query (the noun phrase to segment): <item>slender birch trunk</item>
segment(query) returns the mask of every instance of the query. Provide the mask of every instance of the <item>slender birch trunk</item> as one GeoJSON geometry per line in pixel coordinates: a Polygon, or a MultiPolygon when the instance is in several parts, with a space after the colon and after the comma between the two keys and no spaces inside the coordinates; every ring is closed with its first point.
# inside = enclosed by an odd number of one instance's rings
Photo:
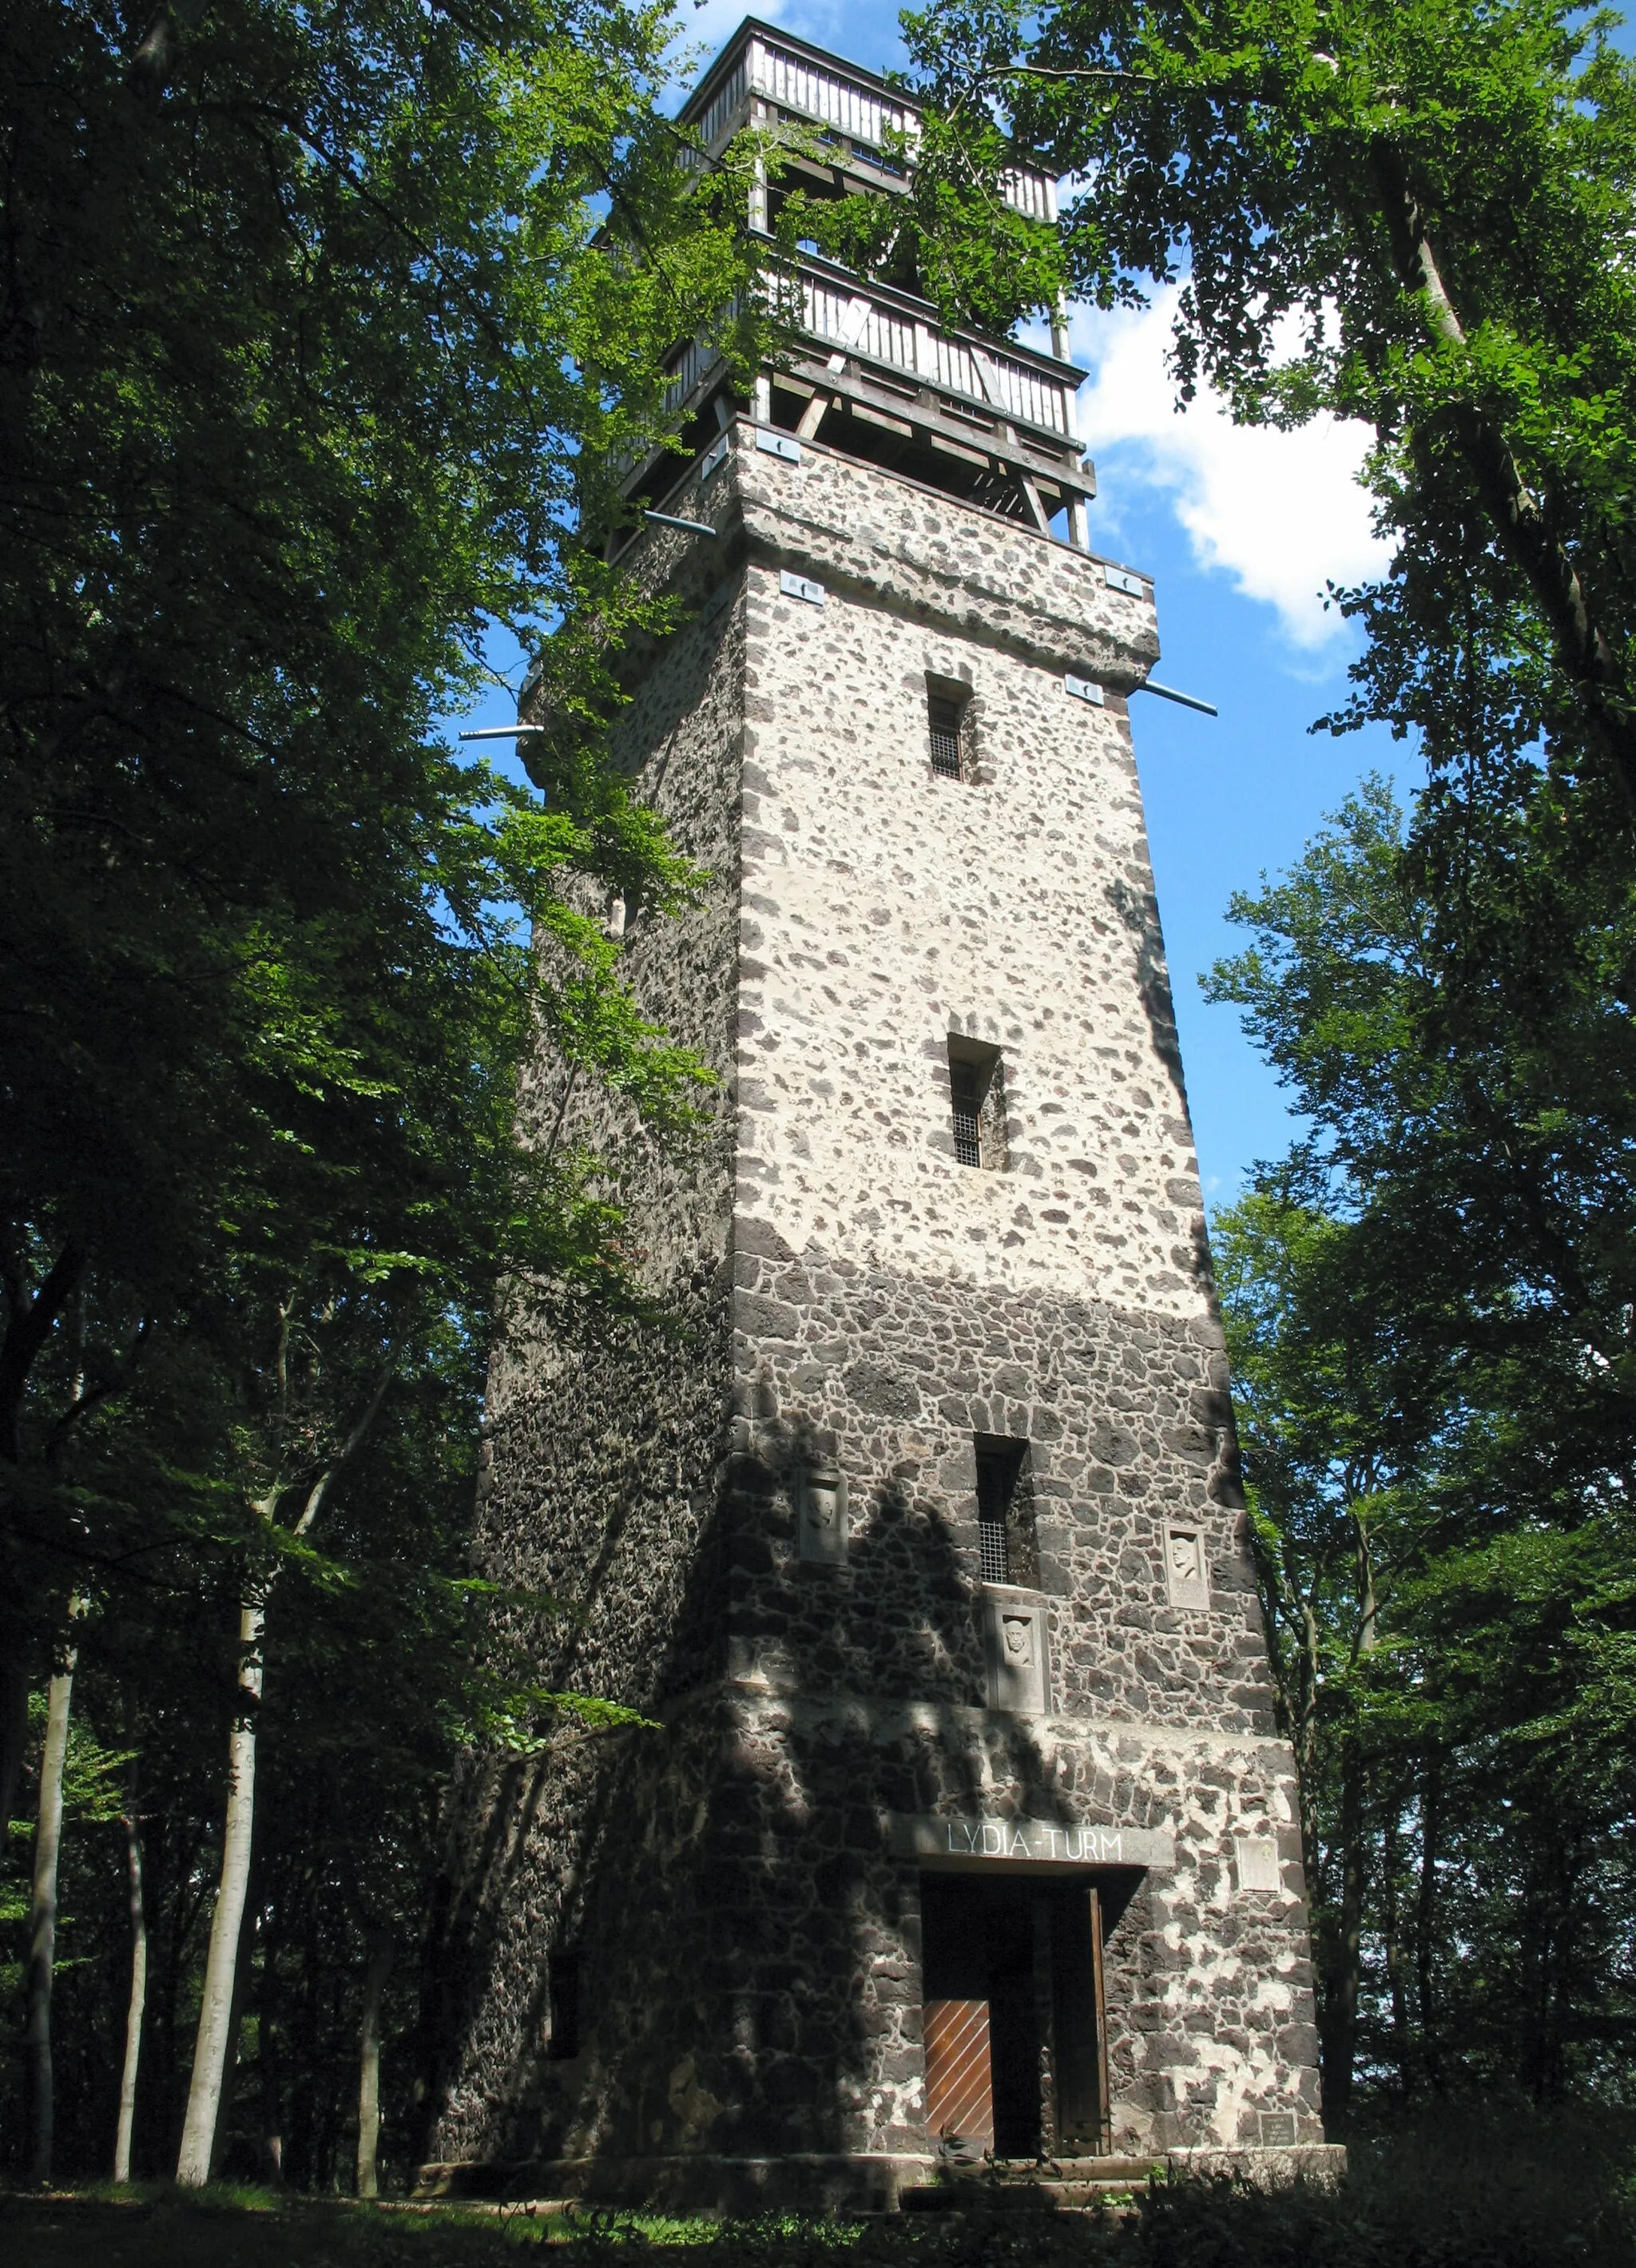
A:
{"type": "Polygon", "coordinates": [[[233,1976],[233,1995],[227,2031],[228,2048],[224,2068],[210,2155],[210,2180],[219,2178],[221,2161],[237,2102],[240,2079],[244,2015],[262,1920],[254,1874],[254,1852],[253,1834],[251,1876],[244,1904],[233,1976]]]}
{"type": "Polygon", "coordinates": [[[380,2073],[381,2014],[385,1991],[393,1964],[394,1949],[389,1937],[378,1940],[365,1975],[360,2034],[359,2118],[357,2169],[357,2194],[362,2198],[378,2197],[378,2151],[380,2124],[380,2073]]]}
{"type": "Polygon", "coordinates": [[[1350,2107],[1353,2085],[1367,1859],[1364,1835],[1365,1768],[1357,1734],[1349,1731],[1342,1740],[1339,1837],[1341,1847],[1341,1903],[1330,1946],[1323,2034],[1322,2075],[1324,2114],[1343,2122],[1350,2107]]]}
{"type": "MultiPolygon", "coordinates": [[[[54,2140],[54,2085],[51,2029],[51,2009],[64,1771],[77,1647],[68,1646],[48,1687],[48,1714],[42,1759],[31,1901],[27,1977],[26,2037],[31,2118],[30,2177],[37,2184],[48,2183],[51,2176],[54,2140]]],[[[71,1621],[84,1609],[77,1600],[70,1609],[71,1621]]]]}
{"type": "Polygon", "coordinates": [[[130,1986],[119,2102],[113,2179],[117,2185],[129,2182],[136,2085],[146,2001],[148,1940],[136,1766],[132,1765],[128,1789],[128,1808],[123,1822],[126,1833],[132,1951],[130,1986]]]}
{"type": "Polygon", "coordinates": [[[1442,2090],[1433,1955],[1437,1879],[1436,1872],[1440,1822],[1441,1762],[1433,1752],[1425,1760],[1420,1802],[1421,1827],[1420,1869],[1416,1925],[1417,1980],[1422,2058],[1430,2085],[1435,2092],[1442,2090]]]}
{"type": "Polygon", "coordinates": [[[197,2039],[176,2178],[181,2187],[203,2188],[210,2179],[216,2128],[231,2040],[240,1939],[248,1885],[254,1814],[258,1706],[262,1697],[265,1602],[258,1598],[241,1605],[240,1633],[239,1705],[230,1735],[227,1800],[221,1874],[212,1919],[197,2039]]]}
{"type": "MultiPolygon", "coordinates": [[[[177,2174],[179,2186],[199,2188],[211,2179],[225,2079],[236,2030],[241,1932],[247,1895],[254,1823],[258,1712],[262,1692],[266,1602],[275,1571],[266,1572],[260,1594],[240,1604],[239,1705],[231,1734],[222,1868],[212,1922],[193,2068],[177,2174]]],[[[293,1541],[310,1532],[337,1474],[361,1446],[381,1405],[396,1367],[395,1354],[384,1363],[372,1393],[328,1465],[311,1482],[300,1515],[287,1532],[293,1541]]],[[[289,1484],[280,1477],[250,1506],[269,1531],[274,1528],[289,1484]]],[[[281,1400],[285,1392],[284,1367],[292,1307],[281,1308],[278,1364],[281,1400]]]]}

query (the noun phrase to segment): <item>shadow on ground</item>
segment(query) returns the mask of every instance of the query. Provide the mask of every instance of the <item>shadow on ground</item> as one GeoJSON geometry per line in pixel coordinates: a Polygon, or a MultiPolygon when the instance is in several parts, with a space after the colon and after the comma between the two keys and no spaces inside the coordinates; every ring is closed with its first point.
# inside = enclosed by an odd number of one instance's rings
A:
{"type": "Polygon", "coordinates": [[[1162,2183],[1131,2213],[1061,2215],[1043,2206],[971,2204],[849,2224],[788,2219],[725,2224],[581,2219],[518,2208],[503,2214],[450,2207],[413,2210],[232,2191],[185,2198],[172,2191],[0,2197],[0,2257],[11,2268],[443,2268],[499,2267],[541,2246],[577,2267],[713,2268],[1636,2268],[1636,2116],[1603,2110],[1543,2114],[1446,2104],[1415,2119],[1377,2119],[1353,2136],[1351,2176],[1333,2192],[1302,2187],[1269,2196],[1211,2182],[1162,2183]]]}

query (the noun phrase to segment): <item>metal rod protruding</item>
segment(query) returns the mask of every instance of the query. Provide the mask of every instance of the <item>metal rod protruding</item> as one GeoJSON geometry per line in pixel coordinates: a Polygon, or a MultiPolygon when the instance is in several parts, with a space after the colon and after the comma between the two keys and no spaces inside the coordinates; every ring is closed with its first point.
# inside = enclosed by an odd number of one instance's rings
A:
{"type": "Polygon", "coordinates": [[[714,538],[718,532],[712,526],[654,510],[645,509],[643,516],[645,519],[677,528],[687,532],[697,534],[714,538]]]}
{"type": "Polygon", "coordinates": [[[1149,679],[1132,688],[1136,692],[1146,691],[1208,716],[1217,717],[1220,711],[1215,705],[1200,698],[1161,684],[1149,679]]]}
{"type": "Polygon", "coordinates": [[[549,728],[534,724],[520,722],[508,726],[484,728],[461,732],[459,736],[461,741],[471,741],[507,739],[544,732],[549,728]]]}

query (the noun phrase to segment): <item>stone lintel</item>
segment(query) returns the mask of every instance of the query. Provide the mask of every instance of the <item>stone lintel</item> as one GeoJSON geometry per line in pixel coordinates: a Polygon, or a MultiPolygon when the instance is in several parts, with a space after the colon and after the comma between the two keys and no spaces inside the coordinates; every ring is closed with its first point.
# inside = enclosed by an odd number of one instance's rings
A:
{"type": "Polygon", "coordinates": [[[944,1867],[996,1866],[1013,1871],[1057,1872],[1112,1867],[1169,1868],[1175,1865],[1175,1841],[1169,1834],[1127,1827],[1025,1818],[1014,1819],[895,1814],[889,1815],[889,1844],[893,1855],[944,1867]]]}

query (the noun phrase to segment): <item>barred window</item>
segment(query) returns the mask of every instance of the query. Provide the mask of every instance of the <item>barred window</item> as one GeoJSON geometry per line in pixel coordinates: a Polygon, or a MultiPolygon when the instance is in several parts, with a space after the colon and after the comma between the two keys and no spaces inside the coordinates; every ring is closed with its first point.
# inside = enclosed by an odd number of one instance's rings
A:
{"type": "Polygon", "coordinates": [[[1035,1586],[1040,1579],[1028,1443],[1026,1440],[980,1434],[974,1437],[981,1579],[985,1582],[1035,1586]]]}
{"type": "Polygon", "coordinates": [[[971,1063],[952,1063],[950,1070],[954,1139],[957,1161],[968,1166],[982,1166],[980,1107],[976,1066],[971,1063]]]}
{"type": "Polygon", "coordinates": [[[1000,1053],[996,1048],[953,1034],[948,1040],[949,1085],[954,1148],[958,1163],[976,1167],[1002,1167],[1006,1161],[1004,1085],[1000,1053]]]}
{"type": "Polygon", "coordinates": [[[954,681],[927,675],[927,721],[932,767],[934,775],[960,781],[970,777],[970,688],[954,681]]]}
{"type": "Polygon", "coordinates": [[[940,776],[960,780],[963,776],[961,740],[961,714],[959,705],[953,700],[932,695],[927,702],[932,770],[940,776]]]}

